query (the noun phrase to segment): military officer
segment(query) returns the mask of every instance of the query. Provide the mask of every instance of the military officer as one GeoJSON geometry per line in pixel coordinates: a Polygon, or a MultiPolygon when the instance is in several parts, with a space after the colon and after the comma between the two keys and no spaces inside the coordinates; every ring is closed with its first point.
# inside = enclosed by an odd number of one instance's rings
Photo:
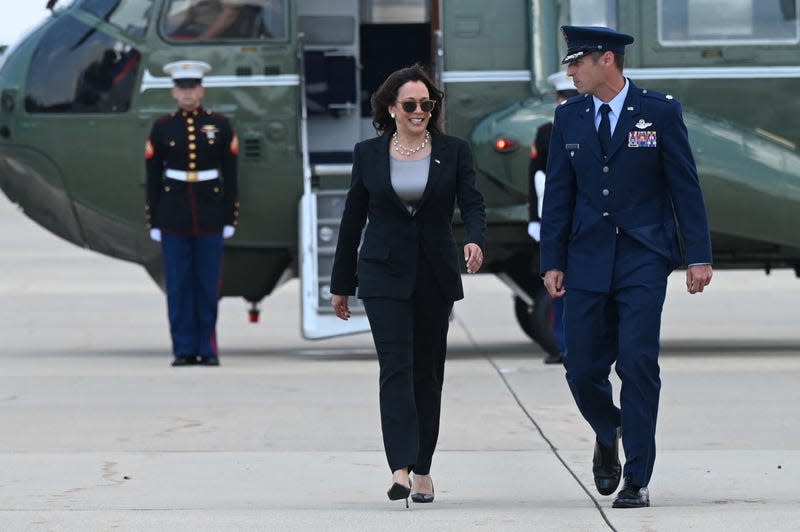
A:
{"type": "Polygon", "coordinates": [[[704,201],[679,103],[671,96],[637,87],[623,75],[625,46],[633,42],[633,37],[607,28],[562,26],[568,52],[562,61],[580,93],[556,109],[548,161],[541,233],[541,268],[547,288],[552,297],[565,297],[566,378],[578,407],[596,434],[592,473],[599,493],[609,496],[617,489],[622,471],[625,481],[612,505],[616,508],[642,507],[651,504],[648,487],[655,459],[655,431],[660,388],[658,358],[661,314],[669,272],[682,264],[688,264],[686,282],[689,293],[701,293],[712,277],[710,238],[704,201]],[[608,376],[613,363],[621,380],[620,407],[615,406],[608,376]],[[619,461],[618,446],[621,436],[626,459],[623,472],[619,461]]]}
{"type": "Polygon", "coordinates": [[[204,109],[200,104],[204,94],[202,78],[211,68],[207,63],[196,61],[178,61],[166,65],[163,70],[173,78],[172,95],[180,107],[177,111],[158,119],[152,127],[145,149],[147,180],[146,217],[152,239],[161,243],[164,262],[168,310],[174,357],[173,366],[201,365],[218,366],[219,362],[215,330],[222,263],[223,239],[232,237],[238,224],[237,169],[238,140],[225,116],[204,109]]]}

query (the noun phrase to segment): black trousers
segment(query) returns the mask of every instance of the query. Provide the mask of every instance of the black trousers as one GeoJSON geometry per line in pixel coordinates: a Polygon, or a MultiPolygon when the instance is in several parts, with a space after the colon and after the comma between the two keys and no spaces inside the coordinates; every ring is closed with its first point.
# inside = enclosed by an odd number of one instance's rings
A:
{"type": "Polygon", "coordinates": [[[429,474],[438,436],[449,318],[454,303],[442,297],[428,262],[420,255],[415,290],[410,300],[400,300],[385,298],[364,298],[364,305],[371,327],[380,367],[380,409],[384,447],[391,471],[406,468],[418,474],[429,474]]]}

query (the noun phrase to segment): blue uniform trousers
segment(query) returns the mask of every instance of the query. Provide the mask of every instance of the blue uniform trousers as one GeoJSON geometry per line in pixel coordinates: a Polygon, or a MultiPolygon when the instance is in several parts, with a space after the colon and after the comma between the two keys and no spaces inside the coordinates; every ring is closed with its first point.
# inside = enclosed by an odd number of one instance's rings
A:
{"type": "Polygon", "coordinates": [[[170,328],[173,346],[173,354],[177,357],[218,355],[215,330],[222,265],[223,238],[221,233],[199,236],[184,236],[162,232],[162,246],[170,328]]]}
{"type": "Polygon", "coordinates": [[[567,350],[564,359],[566,378],[577,405],[603,445],[612,446],[616,427],[621,427],[625,456],[624,477],[630,477],[634,485],[647,486],[652,474],[655,457],[655,435],[660,386],[658,358],[661,316],[670,266],[667,260],[626,236],[620,236],[617,240],[613,281],[609,293],[604,293],[568,288],[565,296],[564,321],[567,350]],[[608,378],[613,363],[621,380],[620,408],[614,405],[612,386],[608,378]]]}

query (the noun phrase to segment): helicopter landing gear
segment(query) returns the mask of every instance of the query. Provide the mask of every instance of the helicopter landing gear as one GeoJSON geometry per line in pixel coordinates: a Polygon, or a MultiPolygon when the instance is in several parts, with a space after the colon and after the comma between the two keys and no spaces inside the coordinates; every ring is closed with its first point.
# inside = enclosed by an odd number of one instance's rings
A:
{"type": "Polygon", "coordinates": [[[525,334],[535,342],[553,359],[560,357],[560,350],[556,339],[553,333],[553,321],[552,308],[545,288],[541,285],[533,295],[531,306],[519,296],[514,296],[514,305],[515,315],[520,326],[525,334]]]}

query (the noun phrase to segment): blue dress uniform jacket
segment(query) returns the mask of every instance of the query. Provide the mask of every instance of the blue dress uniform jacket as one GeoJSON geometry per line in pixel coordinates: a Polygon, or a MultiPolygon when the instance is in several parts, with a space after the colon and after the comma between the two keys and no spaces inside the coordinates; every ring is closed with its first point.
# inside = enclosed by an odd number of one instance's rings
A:
{"type": "Polygon", "coordinates": [[[227,119],[221,115],[200,108],[191,112],[181,110],[162,117],[154,123],[145,149],[147,178],[147,193],[146,216],[148,226],[177,234],[196,236],[222,231],[224,225],[238,226],[239,212],[237,170],[238,142],[227,119]],[[216,170],[220,173],[218,178],[193,182],[191,174],[186,181],[164,177],[165,169],[193,172],[216,170]]]}
{"type": "Polygon", "coordinates": [[[352,179],[341,224],[331,280],[331,293],[342,295],[354,295],[358,286],[358,297],[381,297],[408,300],[414,292],[419,253],[425,253],[444,297],[452,302],[464,298],[459,266],[464,258],[456,244],[452,230],[454,208],[457,202],[466,230],[465,243],[474,243],[484,249],[485,215],[482,196],[475,186],[475,175],[470,147],[463,139],[444,135],[433,135],[431,159],[427,184],[414,216],[410,213],[392,187],[389,166],[389,151],[390,133],[355,145],[352,179]],[[368,219],[363,244],[358,252],[362,229],[368,219]]]}
{"type": "Polygon", "coordinates": [[[638,88],[630,81],[629,90],[611,141],[607,161],[603,157],[594,120],[595,112],[591,95],[575,96],[557,108],[551,138],[541,236],[541,272],[556,269],[565,272],[564,287],[605,293],[611,288],[617,239],[620,230],[663,258],[674,268],[682,264],[712,263],[711,247],[704,203],[679,102],[670,96],[638,88]]]}

